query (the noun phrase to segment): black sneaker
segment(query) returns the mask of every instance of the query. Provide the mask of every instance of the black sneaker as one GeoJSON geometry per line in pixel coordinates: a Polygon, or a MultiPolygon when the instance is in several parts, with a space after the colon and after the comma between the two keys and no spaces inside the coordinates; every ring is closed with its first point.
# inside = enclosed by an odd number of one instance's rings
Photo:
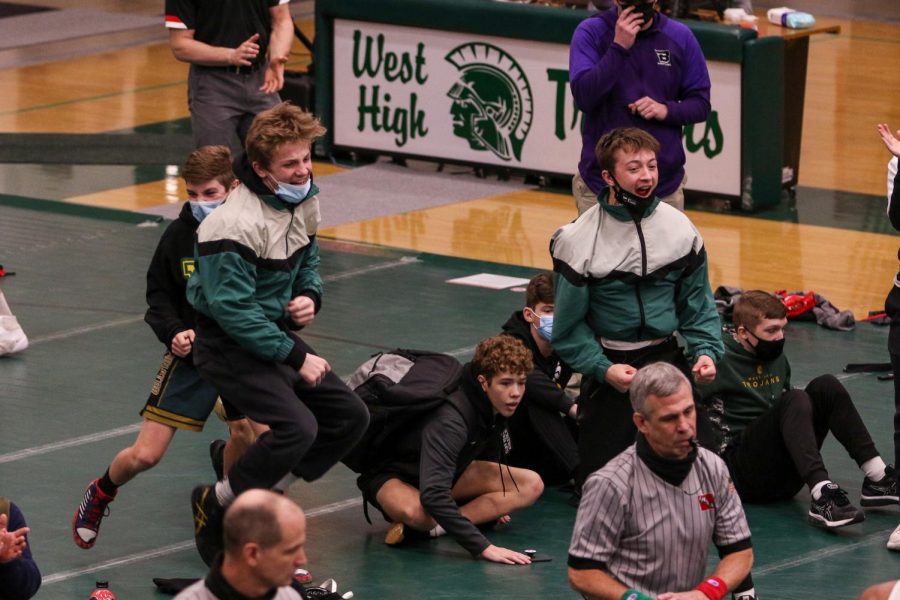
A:
{"type": "Polygon", "coordinates": [[[861,490],[860,504],[864,507],[877,507],[894,505],[900,503],[900,497],[898,497],[897,482],[895,470],[892,466],[888,465],[886,469],[886,474],[882,479],[876,482],[867,477],[864,478],[861,490]]]}
{"type": "Polygon", "coordinates": [[[216,498],[214,486],[197,486],[191,493],[191,505],[195,530],[194,534],[196,547],[203,560],[209,567],[218,553],[223,549],[222,526],[224,511],[216,498]]]}
{"type": "Polygon", "coordinates": [[[224,477],[224,453],[226,442],[220,439],[216,439],[211,442],[209,446],[209,453],[212,466],[215,472],[217,481],[221,481],[224,477]]]}
{"type": "Polygon", "coordinates": [[[812,499],[808,515],[808,522],[814,526],[829,529],[841,527],[861,522],[865,519],[865,513],[851,504],[845,491],[833,483],[828,483],[822,488],[820,499],[812,499]]]}

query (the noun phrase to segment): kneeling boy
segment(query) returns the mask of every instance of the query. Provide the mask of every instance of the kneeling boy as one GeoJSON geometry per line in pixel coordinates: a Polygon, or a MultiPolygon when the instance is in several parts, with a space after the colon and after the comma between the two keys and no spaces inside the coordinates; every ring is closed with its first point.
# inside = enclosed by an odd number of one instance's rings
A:
{"type": "Polygon", "coordinates": [[[391,446],[391,456],[384,457],[375,468],[359,477],[359,485],[365,498],[380,509],[394,523],[384,541],[390,545],[400,543],[412,530],[436,536],[446,532],[474,556],[490,561],[509,564],[528,564],[531,560],[524,554],[493,545],[475,525],[504,520],[510,512],[532,505],[543,492],[543,482],[534,471],[507,466],[485,459],[492,441],[500,441],[507,419],[514,413],[523,397],[526,378],[533,366],[531,354],[519,341],[506,335],[483,340],[476,349],[473,360],[464,366],[459,393],[454,393],[447,401],[391,446]]]}

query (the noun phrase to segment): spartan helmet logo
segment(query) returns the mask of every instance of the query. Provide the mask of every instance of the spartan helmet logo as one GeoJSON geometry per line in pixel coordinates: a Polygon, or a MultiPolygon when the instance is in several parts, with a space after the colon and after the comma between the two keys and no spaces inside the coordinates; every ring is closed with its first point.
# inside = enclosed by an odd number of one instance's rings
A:
{"type": "Polygon", "coordinates": [[[529,83],[521,67],[507,52],[491,44],[480,42],[472,42],[458,46],[444,58],[459,70],[460,78],[450,89],[447,94],[453,101],[450,112],[453,117],[454,135],[467,140],[471,149],[482,151],[489,150],[503,160],[521,160],[521,149],[532,123],[533,113],[533,100],[529,83]]]}

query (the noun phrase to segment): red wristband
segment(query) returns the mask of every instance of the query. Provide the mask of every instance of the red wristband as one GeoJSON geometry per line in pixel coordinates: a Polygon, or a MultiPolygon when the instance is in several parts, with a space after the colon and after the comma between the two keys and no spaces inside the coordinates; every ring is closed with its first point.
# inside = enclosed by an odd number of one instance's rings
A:
{"type": "Polygon", "coordinates": [[[722,600],[728,592],[727,586],[721,578],[713,576],[708,578],[699,584],[695,589],[701,592],[711,600],[722,600]]]}

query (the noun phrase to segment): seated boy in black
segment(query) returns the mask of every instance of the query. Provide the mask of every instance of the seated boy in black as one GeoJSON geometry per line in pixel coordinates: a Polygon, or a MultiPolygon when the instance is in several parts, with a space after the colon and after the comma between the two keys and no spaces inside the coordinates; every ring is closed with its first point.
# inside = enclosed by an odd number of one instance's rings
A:
{"type": "Polygon", "coordinates": [[[573,370],[559,358],[550,343],[553,322],[554,302],[553,273],[543,272],[531,278],[526,290],[526,306],[521,310],[515,311],[503,326],[503,333],[519,339],[532,353],[534,368],[528,375],[524,396],[520,408],[507,420],[511,447],[507,456],[508,464],[536,471],[546,484],[563,484],[570,480],[578,463],[578,450],[574,434],[574,421],[577,411],[577,404],[565,391],[573,370]]]}
{"type": "Polygon", "coordinates": [[[823,462],[820,450],[829,430],[865,473],[861,495],[861,506],[868,507],[898,504],[898,498],[893,468],[883,462],[845,387],[832,375],[817,376],[803,390],[790,387],[790,365],[783,352],[786,310],[780,299],[763,291],[754,290],[742,294],[735,304],[733,314],[734,334],[723,336],[726,351],[714,382],[700,388],[714,425],[721,437],[719,452],[727,463],[739,495],[744,502],[757,503],[785,500],[793,497],[806,483],[813,497],[807,517],[813,526],[831,529],[861,522],[866,516],[848,500],[846,492],[831,480],[823,462]]]}

